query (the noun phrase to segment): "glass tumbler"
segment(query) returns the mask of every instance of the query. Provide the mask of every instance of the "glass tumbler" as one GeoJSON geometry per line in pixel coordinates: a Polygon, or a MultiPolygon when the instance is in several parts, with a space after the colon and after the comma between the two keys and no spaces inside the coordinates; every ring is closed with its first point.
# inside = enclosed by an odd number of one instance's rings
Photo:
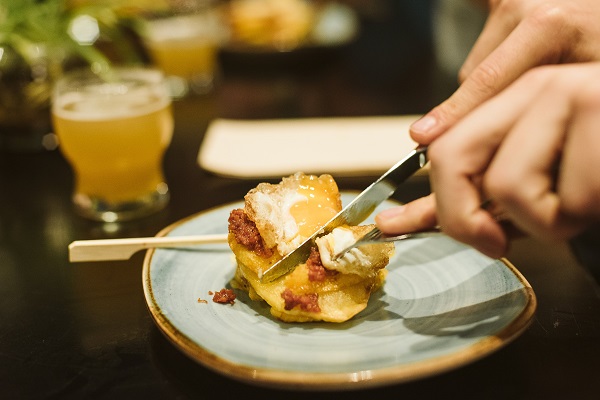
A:
{"type": "Polygon", "coordinates": [[[116,67],[100,76],[88,69],[75,71],[65,75],[56,82],[52,95],[52,119],[54,129],[59,141],[59,148],[73,169],[75,180],[73,198],[76,213],[94,220],[109,222],[131,220],[151,214],[165,207],[168,203],[170,194],[163,172],[163,157],[172,137],[174,124],[169,91],[163,75],[159,70],[143,67],[116,67]]]}

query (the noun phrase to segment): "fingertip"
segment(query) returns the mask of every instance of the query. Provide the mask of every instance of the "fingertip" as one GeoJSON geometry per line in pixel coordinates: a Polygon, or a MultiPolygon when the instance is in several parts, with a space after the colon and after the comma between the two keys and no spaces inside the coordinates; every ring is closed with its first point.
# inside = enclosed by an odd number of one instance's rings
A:
{"type": "Polygon", "coordinates": [[[439,120],[435,116],[430,113],[423,116],[410,125],[410,134],[413,140],[414,140],[418,143],[424,144],[428,144],[439,135],[440,127],[439,120]]]}
{"type": "Polygon", "coordinates": [[[433,195],[429,195],[405,204],[387,209],[378,213],[375,217],[375,223],[380,230],[387,234],[398,234],[416,231],[431,228],[437,224],[437,219],[436,215],[435,202],[433,195]]]}
{"type": "Polygon", "coordinates": [[[487,225],[479,232],[477,241],[474,247],[481,252],[489,257],[496,259],[503,257],[507,253],[508,247],[509,239],[501,224],[495,223],[487,225]]]}

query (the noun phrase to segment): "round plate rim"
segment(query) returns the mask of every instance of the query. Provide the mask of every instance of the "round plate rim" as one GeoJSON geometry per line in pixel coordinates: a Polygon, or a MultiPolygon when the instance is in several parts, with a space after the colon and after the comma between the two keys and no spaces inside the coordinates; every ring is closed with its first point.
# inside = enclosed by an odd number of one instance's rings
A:
{"type": "MultiPolygon", "coordinates": [[[[165,337],[178,349],[193,360],[217,373],[246,383],[273,388],[304,390],[350,390],[376,387],[407,382],[439,374],[469,364],[503,348],[519,336],[531,323],[537,307],[537,298],[530,284],[512,263],[505,258],[500,259],[504,265],[521,283],[528,299],[527,303],[517,317],[494,336],[488,336],[461,351],[417,362],[378,369],[356,371],[345,373],[333,373],[286,371],[241,365],[220,357],[185,335],[162,314],[153,294],[150,272],[151,264],[155,249],[148,249],[144,258],[142,273],[144,294],[147,306],[154,322],[165,337]]],[[[239,200],[209,208],[176,221],[159,231],[155,236],[166,236],[174,229],[196,218],[214,211],[239,204],[239,200]]],[[[343,195],[353,192],[343,191],[343,195]]]]}

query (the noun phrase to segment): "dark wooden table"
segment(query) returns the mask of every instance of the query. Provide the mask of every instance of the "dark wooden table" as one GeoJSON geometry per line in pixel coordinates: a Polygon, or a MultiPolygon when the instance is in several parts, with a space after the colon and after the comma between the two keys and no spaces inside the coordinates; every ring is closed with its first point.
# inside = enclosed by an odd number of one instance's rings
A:
{"type": "MultiPolygon", "coordinates": [[[[175,102],[176,129],[164,162],[172,198],[167,210],[138,221],[114,225],[91,222],[74,215],[71,208],[72,172],[59,151],[28,153],[0,153],[0,399],[89,399],[154,398],[176,399],[220,397],[241,398],[331,399],[335,395],[365,399],[451,398],[490,399],[598,399],[598,377],[600,373],[600,290],[597,284],[564,246],[546,245],[527,238],[516,241],[508,257],[532,285],[539,303],[532,325],[514,342],[481,360],[434,377],[386,387],[340,393],[311,393],[269,389],[238,382],[213,372],[186,357],[164,337],[152,321],[144,299],[141,276],[143,252],[126,261],[70,264],[66,247],[74,240],[124,237],[151,236],[169,224],[213,206],[238,200],[260,181],[218,177],[200,169],[195,160],[208,122],[215,117],[242,118],[390,115],[423,113],[448,94],[453,85],[437,75],[426,36],[409,24],[377,24],[365,20],[363,35],[354,43],[336,51],[303,54],[302,69],[295,60],[277,59],[266,65],[259,59],[241,59],[224,54],[221,79],[212,94],[175,102]]],[[[416,180],[407,183],[399,200],[407,200],[429,192],[427,180],[416,180]]],[[[337,179],[341,189],[363,190],[375,177],[337,179]]]]}

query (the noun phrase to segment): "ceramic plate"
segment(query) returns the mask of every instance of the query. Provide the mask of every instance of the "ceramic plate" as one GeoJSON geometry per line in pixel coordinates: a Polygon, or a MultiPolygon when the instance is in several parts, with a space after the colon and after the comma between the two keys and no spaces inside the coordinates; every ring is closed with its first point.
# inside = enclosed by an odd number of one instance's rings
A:
{"type": "MultiPolygon", "coordinates": [[[[144,262],[143,277],[144,291],[149,310],[159,328],[176,347],[201,364],[231,378],[263,386],[312,390],[349,389],[379,386],[419,379],[467,364],[498,350],[522,333],[529,324],[536,308],[535,294],[526,280],[508,261],[491,259],[445,236],[397,242],[395,255],[388,266],[389,274],[384,287],[372,296],[366,309],[345,323],[284,323],[273,318],[264,302],[253,302],[239,290],[234,305],[213,303],[210,293],[228,287],[235,270],[234,257],[226,244],[205,245],[187,249],[160,249],[148,251],[144,262]]],[[[228,215],[232,209],[242,207],[241,202],[215,208],[180,221],[164,229],[159,235],[181,235],[226,233],[228,215]]],[[[344,193],[342,199],[346,205],[356,194],[344,193]]],[[[379,209],[390,207],[396,203],[386,202],[379,209]]]]}

